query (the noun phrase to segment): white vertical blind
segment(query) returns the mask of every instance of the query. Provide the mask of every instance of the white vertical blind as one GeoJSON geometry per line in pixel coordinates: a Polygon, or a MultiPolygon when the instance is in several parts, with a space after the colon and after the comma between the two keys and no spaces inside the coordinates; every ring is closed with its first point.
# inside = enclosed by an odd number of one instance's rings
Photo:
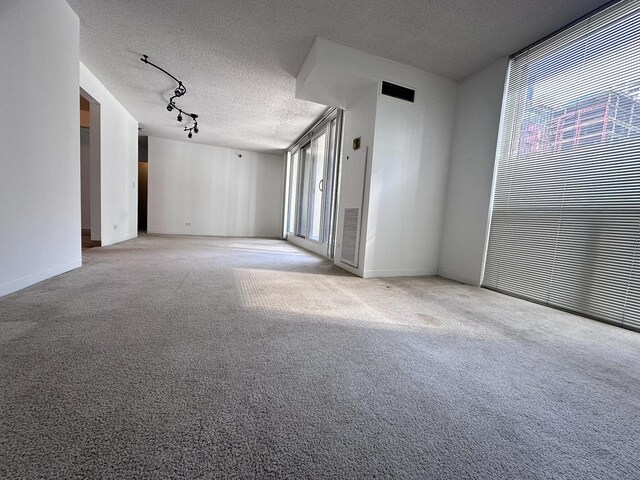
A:
{"type": "Polygon", "coordinates": [[[640,0],[630,0],[616,3],[551,38],[512,58],[510,68],[497,156],[497,171],[483,286],[640,330],[640,0]]]}

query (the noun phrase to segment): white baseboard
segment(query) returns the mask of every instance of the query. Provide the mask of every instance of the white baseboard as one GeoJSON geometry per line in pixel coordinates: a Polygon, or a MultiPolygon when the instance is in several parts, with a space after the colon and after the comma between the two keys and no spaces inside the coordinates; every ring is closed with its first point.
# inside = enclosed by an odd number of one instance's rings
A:
{"type": "Polygon", "coordinates": [[[454,272],[438,270],[438,275],[443,278],[456,281],[467,285],[476,286],[480,286],[480,280],[476,278],[472,278],[468,275],[459,274],[454,272]]]}
{"type": "Polygon", "coordinates": [[[432,276],[437,274],[437,270],[433,268],[419,268],[415,269],[399,269],[365,270],[363,276],[364,278],[383,277],[392,277],[415,276],[432,276]]]}
{"type": "Polygon", "coordinates": [[[0,284],[0,297],[7,295],[53,277],[67,272],[82,266],[82,260],[80,259],[74,261],[47,269],[21,278],[0,284]]]}
{"type": "Polygon", "coordinates": [[[119,243],[133,239],[138,237],[138,234],[136,230],[136,233],[131,235],[126,236],[121,238],[113,239],[107,243],[106,244],[104,240],[102,240],[101,246],[103,247],[116,244],[119,243]]]}

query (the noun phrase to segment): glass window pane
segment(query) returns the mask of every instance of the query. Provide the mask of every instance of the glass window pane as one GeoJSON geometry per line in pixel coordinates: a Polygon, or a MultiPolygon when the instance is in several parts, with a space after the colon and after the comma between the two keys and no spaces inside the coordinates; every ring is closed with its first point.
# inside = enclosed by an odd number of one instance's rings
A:
{"type": "Polygon", "coordinates": [[[315,241],[319,241],[321,228],[324,181],[324,172],[326,153],[326,134],[324,133],[316,137],[312,142],[313,164],[311,192],[312,196],[310,200],[310,220],[309,238],[315,241]]]}
{"type": "Polygon", "coordinates": [[[640,270],[636,261],[640,236],[640,43],[640,12],[637,2],[618,2],[513,58],[511,62],[499,143],[490,230],[483,283],[487,287],[614,323],[640,327],[640,270]]]}
{"type": "Polygon", "coordinates": [[[299,149],[291,156],[290,175],[289,205],[288,218],[288,233],[295,233],[295,223],[297,207],[299,180],[299,149]]]}
{"type": "Polygon", "coordinates": [[[308,207],[311,176],[312,172],[311,168],[312,164],[311,157],[311,146],[309,145],[302,149],[302,155],[300,161],[300,184],[298,202],[298,224],[297,235],[304,237],[307,237],[308,219],[308,207]]]}
{"type": "Polygon", "coordinates": [[[329,147],[327,153],[327,163],[325,183],[323,190],[324,190],[324,210],[323,214],[322,239],[323,243],[328,243],[330,240],[331,228],[332,206],[334,191],[335,163],[336,152],[337,128],[337,119],[333,119],[331,122],[330,127],[329,147]]]}

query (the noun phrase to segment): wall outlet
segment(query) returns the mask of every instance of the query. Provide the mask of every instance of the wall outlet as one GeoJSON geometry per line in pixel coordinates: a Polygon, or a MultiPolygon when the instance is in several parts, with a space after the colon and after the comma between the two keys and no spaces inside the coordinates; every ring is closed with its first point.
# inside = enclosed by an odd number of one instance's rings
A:
{"type": "Polygon", "coordinates": [[[185,226],[188,227],[192,226],[191,225],[191,222],[185,222],[185,226]]]}

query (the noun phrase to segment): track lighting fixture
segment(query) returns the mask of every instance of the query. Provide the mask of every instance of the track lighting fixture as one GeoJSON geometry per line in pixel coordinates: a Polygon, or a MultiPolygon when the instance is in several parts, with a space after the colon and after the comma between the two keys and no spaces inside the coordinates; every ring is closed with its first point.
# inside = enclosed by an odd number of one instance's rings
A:
{"type": "Polygon", "coordinates": [[[199,132],[198,127],[197,114],[187,112],[178,107],[175,102],[175,99],[181,97],[187,93],[187,90],[183,83],[174,76],[162,68],[149,61],[147,55],[144,55],[140,60],[147,64],[152,66],[166,74],[178,83],[178,85],[173,92],[174,94],[169,100],[166,109],[171,113],[175,108],[178,112],[177,119],[178,123],[183,121],[183,114],[189,117],[193,121],[193,125],[190,127],[185,127],[183,131],[188,131],[188,138],[192,138],[193,134],[199,132]]]}

